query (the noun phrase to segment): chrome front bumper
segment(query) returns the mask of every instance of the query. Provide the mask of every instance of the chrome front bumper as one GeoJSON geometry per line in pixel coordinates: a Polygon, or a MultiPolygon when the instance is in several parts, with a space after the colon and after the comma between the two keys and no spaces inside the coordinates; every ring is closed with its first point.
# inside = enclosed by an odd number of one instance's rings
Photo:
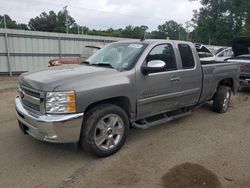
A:
{"type": "Polygon", "coordinates": [[[72,114],[54,115],[42,115],[34,113],[25,109],[21,101],[20,97],[15,97],[16,113],[17,117],[20,127],[24,133],[26,133],[39,140],[44,141],[58,143],[65,143],[78,142],[80,137],[81,127],[82,125],[83,113],[72,114]]]}

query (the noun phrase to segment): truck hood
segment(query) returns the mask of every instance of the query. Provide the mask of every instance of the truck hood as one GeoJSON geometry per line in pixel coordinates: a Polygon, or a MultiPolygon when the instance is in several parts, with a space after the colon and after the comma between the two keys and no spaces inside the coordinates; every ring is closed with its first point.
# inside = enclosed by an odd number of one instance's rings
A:
{"type": "Polygon", "coordinates": [[[35,89],[43,91],[53,91],[57,88],[64,86],[68,87],[73,83],[77,81],[82,81],[80,82],[89,81],[95,79],[99,79],[100,81],[104,77],[110,76],[115,74],[119,74],[120,72],[115,69],[85,65],[66,65],[64,66],[54,67],[43,69],[39,71],[25,73],[20,76],[19,79],[19,84],[35,89]]]}

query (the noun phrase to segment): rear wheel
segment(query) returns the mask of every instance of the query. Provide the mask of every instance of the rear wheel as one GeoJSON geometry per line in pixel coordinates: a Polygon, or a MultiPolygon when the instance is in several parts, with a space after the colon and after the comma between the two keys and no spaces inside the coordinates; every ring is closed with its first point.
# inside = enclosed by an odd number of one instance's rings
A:
{"type": "Polygon", "coordinates": [[[101,157],[106,157],[111,155],[117,152],[124,144],[128,134],[129,128],[129,122],[128,117],[124,110],[118,106],[110,104],[103,104],[93,108],[88,111],[84,120],[81,135],[80,143],[84,149],[94,155],[101,157]]]}
{"type": "Polygon", "coordinates": [[[227,86],[219,86],[219,87],[214,97],[213,102],[213,111],[220,113],[225,113],[228,109],[230,103],[231,97],[231,88],[227,86]]]}

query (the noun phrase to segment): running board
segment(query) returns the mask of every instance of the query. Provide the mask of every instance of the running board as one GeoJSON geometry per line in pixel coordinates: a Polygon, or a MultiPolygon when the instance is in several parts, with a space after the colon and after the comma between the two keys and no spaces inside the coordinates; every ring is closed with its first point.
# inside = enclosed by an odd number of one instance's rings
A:
{"type": "Polygon", "coordinates": [[[193,112],[190,110],[183,110],[182,112],[174,115],[170,115],[172,116],[167,115],[167,113],[163,114],[161,114],[162,118],[158,118],[157,120],[153,121],[149,121],[147,120],[148,118],[133,123],[132,126],[139,129],[147,129],[153,127],[157,125],[166,123],[170,121],[184,117],[189,115],[193,112]]]}

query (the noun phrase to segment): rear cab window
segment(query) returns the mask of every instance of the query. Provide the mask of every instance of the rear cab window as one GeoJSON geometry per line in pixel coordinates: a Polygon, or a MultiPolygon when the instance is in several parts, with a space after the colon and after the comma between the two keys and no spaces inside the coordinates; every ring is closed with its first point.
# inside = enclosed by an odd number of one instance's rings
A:
{"type": "Polygon", "coordinates": [[[191,47],[187,44],[179,44],[178,47],[180,53],[183,69],[191,69],[195,67],[195,62],[191,47]]]}

